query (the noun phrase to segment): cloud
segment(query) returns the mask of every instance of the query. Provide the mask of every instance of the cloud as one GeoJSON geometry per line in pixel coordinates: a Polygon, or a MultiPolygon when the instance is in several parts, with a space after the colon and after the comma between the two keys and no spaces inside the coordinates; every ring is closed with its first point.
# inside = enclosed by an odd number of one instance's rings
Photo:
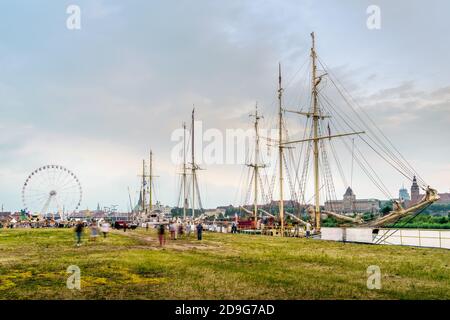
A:
{"type": "Polygon", "coordinates": [[[121,11],[121,6],[117,4],[112,4],[104,2],[106,1],[100,0],[90,0],[87,4],[86,10],[83,9],[82,13],[86,12],[87,16],[87,18],[98,19],[102,19],[119,14],[121,11]]]}

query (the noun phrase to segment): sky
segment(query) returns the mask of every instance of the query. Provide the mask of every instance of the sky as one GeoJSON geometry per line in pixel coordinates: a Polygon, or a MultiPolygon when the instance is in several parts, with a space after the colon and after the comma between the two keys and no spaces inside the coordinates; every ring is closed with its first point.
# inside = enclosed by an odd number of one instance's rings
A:
{"type": "MultiPolygon", "coordinates": [[[[190,119],[193,104],[204,128],[220,130],[251,127],[249,116],[257,100],[261,111],[269,120],[276,112],[278,62],[282,64],[284,79],[292,79],[307,55],[310,45],[310,32],[315,31],[319,55],[340,80],[427,183],[444,193],[450,191],[450,66],[448,62],[450,23],[447,17],[450,7],[449,1],[365,1],[357,0],[335,1],[276,1],[236,0],[158,1],[138,0],[4,1],[0,4],[0,202],[6,211],[22,208],[21,191],[25,180],[32,171],[44,165],[57,164],[67,167],[77,175],[83,188],[82,209],[116,205],[127,211],[129,186],[132,200],[136,200],[142,161],[153,149],[156,192],[156,199],[167,205],[175,205],[178,198],[179,167],[170,159],[175,142],[171,140],[172,133],[190,119]],[[66,23],[70,15],[66,11],[71,4],[81,8],[81,29],[69,30],[66,23]],[[366,22],[369,16],[366,11],[370,5],[380,6],[381,29],[368,29],[366,22]]],[[[238,203],[238,186],[242,165],[208,165],[198,174],[204,208],[238,203]]],[[[362,179],[355,178],[354,189],[358,197],[382,197],[377,190],[366,185],[362,179]]],[[[409,187],[407,179],[387,177],[386,183],[394,195],[403,184],[409,187]]],[[[286,88],[286,100],[295,102],[294,95],[286,88]]],[[[338,195],[345,193],[345,185],[336,189],[338,195]]],[[[297,84],[294,80],[288,87],[294,93],[297,84]]]]}

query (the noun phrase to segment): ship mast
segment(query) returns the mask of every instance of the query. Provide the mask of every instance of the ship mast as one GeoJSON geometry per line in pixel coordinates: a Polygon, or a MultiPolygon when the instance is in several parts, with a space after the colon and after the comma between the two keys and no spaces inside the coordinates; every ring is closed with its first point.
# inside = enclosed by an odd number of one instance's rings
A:
{"type": "Polygon", "coordinates": [[[318,101],[319,92],[317,88],[325,74],[317,76],[317,66],[316,64],[317,56],[315,48],[315,35],[313,31],[311,34],[312,42],[310,58],[312,62],[312,107],[309,112],[305,112],[288,110],[285,111],[296,113],[313,119],[312,126],[312,138],[286,142],[280,142],[281,145],[293,144],[294,143],[313,142],[314,172],[314,209],[315,229],[316,233],[320,232],[321,224],[320,197],[319,154],[319,141],[325,139],[329,139],[366,133],[364,131],[338,134],[332,135],[329,131],[328,135],[323,136],[319,136],[319,132],[320,120],[331,117],[329,115],[325,115],[321,112],[318,101]]]}
{"type": "Polygon", "coordinates": [[[256,103],[255,110],[255,114],[249,115],[255,117],[255,124],[254,122],[255,130],[255,162],[252,164],[247,165],[255,170],[254,171],[254,216],[255,222],[257,221],[258,205],[258,186],[259,168],[261,168],[265,167],[264,165],[260,165],[259,162],[259,140],[260,142],[259,133],[259,121],[261,118],[258,113],[258,107],[256,103]]]}
{"type": "Polygon", "coordinates": [[[311,51],[312,67],[312,84],[313,106],[313,144],[314,166],[314,179],[315,201],[315,227],[317,232],[319,232],[321,227],[320,222],[320,214],[319,173],[319,137],[318,132],[319,120],[320,116],[318,108],[318,95],[317,86],[321,79],[317,77],[316,55],[315,48],[315,37],[314,32],[311,33],[312,43],[311,51]]]}
{"type": "Polygon", "coordinates": [[[191,158],[192,164],[191,168],[192,174],[192,219],[194,219],[195,211],[195,200],[196,172],[194,143],[195,141],[195,137],[194,139],[195,134],[194,125],[195,125],[194,121],[195,111],[195,107],[192,111],[191,135],[192,140],[191,141],[192,146],[191,149],[191,158]]]}
{"type": "Polygon", "coordinates": [[[146,179],[145,170],[145,159],[143,160],[142,175],[142,211],[145,212],[146,212],[146,208],[145,203],[146,203],[145,198],[145,183],[146,185],[145,177],[146,179]]]}
{"type": "Polygon", "coordinates": [[[284,237],[284,210],[283,187],[283,148],[282,142],[283,144],[282,125],[282,96],[283,90],[282,85],[281,68],[281,64],[279,64],[279,78],[278,85],[279,83],[278,91],[279,113],[279,189],[280,195],[279,193],[280,198],[279,203],[279,214],[281,222],[281,236],[284,237]]]}
{"type": "Polygon", "coordinates": [[[151,214],[153,206],[152,197],[152,182],[153,174],[152,170],[153,154],[151,149],[150,151],[150,155],[149,172],[149,211],[151,214]]]}
{"type": "Polygon", "coordinates": [[[191,135],[191,145],[192,143],[191,151],[191,163],[192,185],[192,210],[191,214],[193,220],[195,216],[195,200],[197,197],[198,203],[198,207],[200,211],[203,211],[203,208],[200,195],[200,190],[198,185],[197,172],[199,170],[203,170],[195,163],[195,108],[193,108],[192,112],[191,135]]]}
{"type": "Polygon", "coordinates": [[[182,175],[183,183],[183,218],[184,222],[186,220],[187,202],[187,196],[186,191],[187,193],[186,182],[187,178],[186,153],[186,123],[183,122],[183,171],[182,175]]]}
{"type": "Polygon", "coordinates": [[[129,199],[130,206],[130,210],[133,215],[134,211],[134,210],[131,198],[130,188],[128,187],[127,186],[129,199]]]}

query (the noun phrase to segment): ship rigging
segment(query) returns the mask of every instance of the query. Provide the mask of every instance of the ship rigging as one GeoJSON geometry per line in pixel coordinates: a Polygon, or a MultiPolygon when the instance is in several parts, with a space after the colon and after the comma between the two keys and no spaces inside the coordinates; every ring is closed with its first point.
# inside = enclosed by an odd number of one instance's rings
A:
{"type": "MultiPolygon", "coordinates": [[[[311,33],[312,43],[309,54],[309,63],[304,63],[300,70],[309,65],[304,74],[309,74],[309,84],[302,88],[305,92],[302,102],[298,108],[289,108],[284,105],[284,89],[282,85],[281,65],[278,66],[277,117],[278,140],[265,138],[278,152],[277,163],[270,183],[266,187],[268,197],[264,197],[264,178],[268,181],[268,177],[259,177],[261,169],[267,167],[259,162],[259,138],[258,128],[261,117],[256,108],[255,115],[255,149],[254,162],[247,165],[253,170],[251,178],[254,197],[252,211],[247,204],[239,207],[255,219],[255,226],[259,211],[266,216],[275,217],[274,210],[258,208],[258,184],[262,194],[261,198],[273,205],[276,191],[278,191],[277,217],[282,236],[285,235],[286,216],[300,224],[306,224],[305,219],[313,225],[315,233],[320,233],[323,218],[331,217],[343,225],[377,227],[394,224],[404,217],[417,215],[430,205],[439,199],[437,191],[429,187],[364,109],[360,107],[317,53],[315,33],[311,33]],[[362,215],[357,213],[347,214],[336,212],[332,201],[337,199],[332,171],[337,170],[345,187],[349,187],[338,152],[343,150],[351,154],[352,173],[351,183],[353,186],[353,163],[357,164],[361,171],[369,180],[393,205],[391,211],[384,215],[375,216],[371,220],[363,219],[362,215]],[[376,169],[382,162],[402,177],[411,181],[416,178],[425,194],[421,200],[405,208],[401,201],[392,196],[383,179],[380,171],[376,169]],[[285,118],[286,114],[296,114],[305,120],[294,128],[296,132],[304,130],[300,139],[290,139],[285,118]],[[285,212],[284,186],[289,186],[291,202],[299,204],[293,212],[285,212]],[[376,165],[370,162],[367,154],[376,154],[370,160],[376,159],[376,165]],[[326,202],[330,204],[326,209],[322,204],[326,202]],[[278,185],[275,184],[275,177],[278,177],[278,185]],[[332,90],[331,94],[327,92],[329,86],[332,90]],[[311,170],[313,181],[309,180],[311,170]],[[308,192],[311,199],[307,200],[308,192]]],[[[389,170],[383,169],[383,174],[389,170]]]]}

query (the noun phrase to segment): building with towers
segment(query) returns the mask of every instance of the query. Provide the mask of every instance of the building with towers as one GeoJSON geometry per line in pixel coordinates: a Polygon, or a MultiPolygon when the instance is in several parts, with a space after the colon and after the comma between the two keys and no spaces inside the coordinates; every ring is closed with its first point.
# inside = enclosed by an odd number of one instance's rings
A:
{"type": "Polygon", "coordinates": [[[355,194],[351,188],[349,186],[343,196],[343,200],[333,200],[325,202],[325,210],[330,211],[342,214],[361,213],[368,213],[366,212],[375,213],[380,210],[380,200],[376,199],[357,199],[355,194]]]}
{"type": "Polygon", "coordinates": [[[416,176],[414,176],[411,188],[411,203],[415,203],[419,201],[421,196],[420,195],[420,187],[418,186],[416,176]]]}
{"type": "MultiPolygon", "coordinates": [[[[421,198],[425,195],[420,193],[420,188],[417,182],[417,180],[415,176],[414,175],[413,180],[411,187],[411,198],[410,202],[407,203],[408,206],[416,203],[421,200],[421,198]]],[[[439,194],[440,199],[434,204],[450,204],[450,193],[439,193],[439,194]]]]}

